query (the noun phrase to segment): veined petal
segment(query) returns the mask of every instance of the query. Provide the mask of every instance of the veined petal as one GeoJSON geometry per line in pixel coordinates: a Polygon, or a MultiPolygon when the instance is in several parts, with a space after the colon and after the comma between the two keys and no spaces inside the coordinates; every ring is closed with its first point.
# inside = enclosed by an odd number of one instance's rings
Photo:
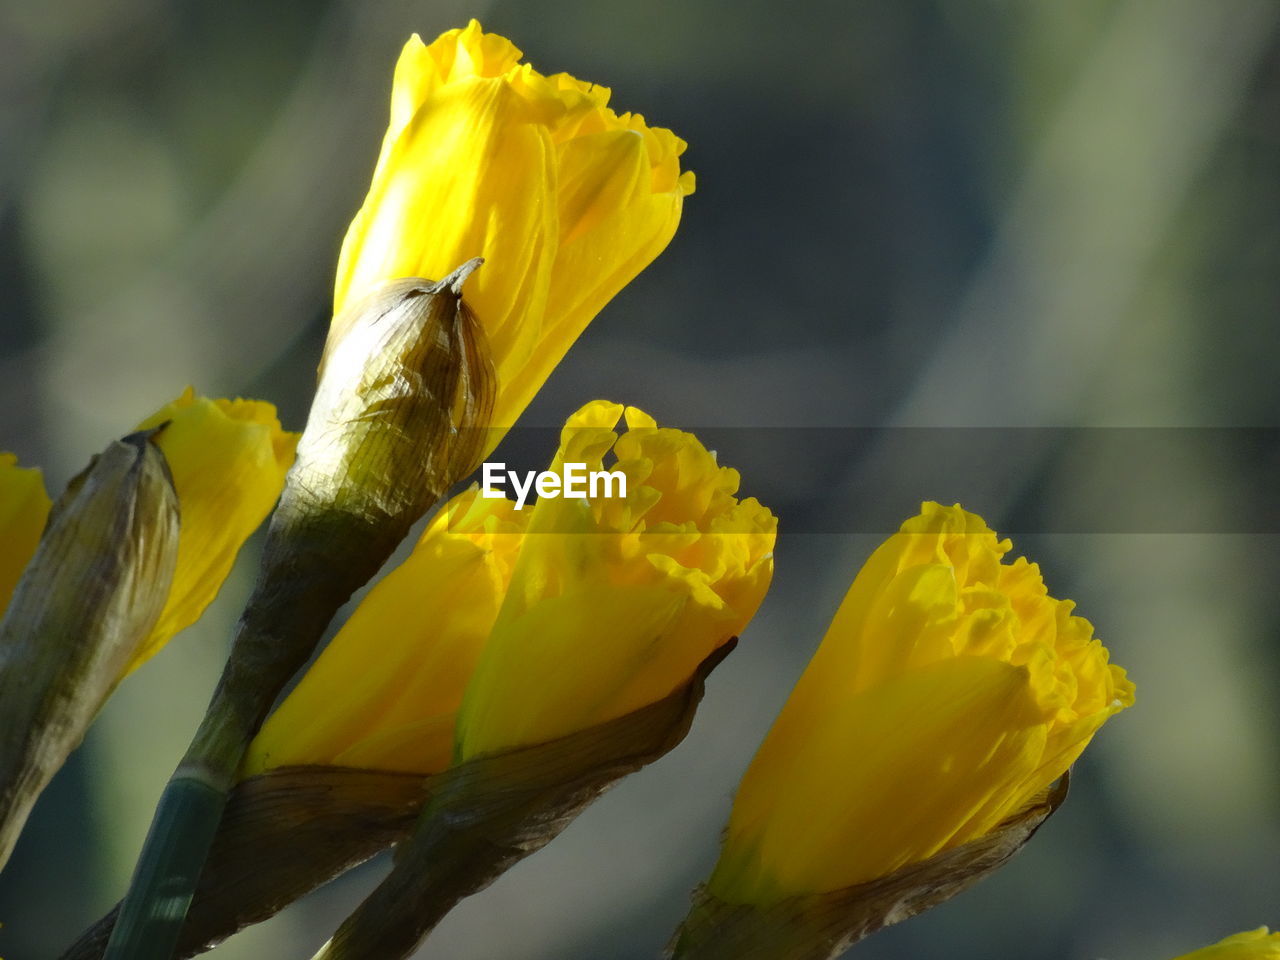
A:
{"type": "Polygon", "coordinates": [[[817,651],[741,783],[711,892],[726,902],[757,905],[854,886],[990,834],[1003,822],[1023,811],[1072,764],[1106,720],[1133,702],[1133,687],[1070,603],[1049,597],[1038,567],[1023,560],[1004,562],[1011,545],[962,508],[929,503],[872,554],[856,577],[817,651]]]}
{"type": "Polygon", "coordinates": [[[988,827],[999,821],[1006,792],[1034,770],[1044,745],[1045,724],[1030,692],[1026,670],[978,657],[959,657],[899,677],[794,722],[789,702],[743,779],[730,823],[725,855],[711,881],[712,891],[729,902],[769,902],[799,890],[819,892],[842,888],[889,873],[907,863],[926,858],[952,842],[959,825],[981,813],[988,827]]]}
{"type": "Polygon", "coordinates": [[[40,469],[17,467],[17,458],[12,454],[0,452],[0,556],[0,617],[7,607],[15,586],[35,551],[51,507],[51,501],[46,491],[40,469]]]}
{"type": "Polygon", "coordinates": [[[179,499],[180,527],[177,563],[169,598],[156,626],[131,663],[130,672],[155,654],[173,635],[198,619],[215,596],[226,578],[243,543],[272,510],[293,459],[297,435],[281,429],[273,404],[245,399],[212,399],[198,396],[191,387],[140,424],[138,430],[169,423],[156,442],[165,455],[179,499]]]}
{"type": "MultiPolygon", "coordinates": [[[[339,261],[335,316],[351,301],[384,280],[408,275],[439,279],[459,264],[478,255],[488,263],[468,284],[466,299],[484,327],[501,381],[503,366],[527,356],[542,315],[555,250],[554,161],[549,134],[527,102],[502,78],[474,78],[450,84],[415,113],[398,137],[346,239],[339,261]]],[[[331,344],[344,332],[334,329],[331,344]]]]}
{"type": "Polygon", "coordinates": [[[515,567],[508,593],[458,713],[457,760],[548,740],[607,721],[652,703],[684,684],[707,655],[744,628],[762,601],[771,577],[776,518],[755,500],[737,501],[738,473],[720,466],[693,434],[659,427],[643,412],[596,400],[568,419],[551,470],[562,473],[565,463],[585,463],[588,470],[615,468],[629,474],[625,496],[541,499],[533,508],[528,536],[515,567]],[[622,415],[631,429],[620,435],[614,431],[622,415]],[[618,461],[605,464],[611,449],[618,461]]]}
{"type": "Polygon", "coordinates": [[[420,773],[435,773],[449,765],[454,733],[454,716],[477,659],[497,615],[523,535],[525,518],[510,501],[484,499],[474,488],[455,497],[428,526],[408,559],[383,578],[369,593],[295,688],[268,720],[250,746],[242,775],[251,776],[273,767],[299,764],[337,765],[420,773]]]}
{"type": "MultiPolygon", "coordinates": [[[[595,314],[666,247],[678,224],[683,198],[694,190],[692,174],[679,168],[685,142],[664,128],[650,127],[639,114],[616,114],[609,106],[609,89],[562,74],[547,77],[520,61],[521,51],[503,37],[485,33],[474,19],[465,29],[449,31],[427,46],[415,35],[403,49],[396,69],[389,122],[368,196],[348,230],[339,262],[335,288],[335,319],[354,298],[388,280],[411,275],[436,279],[470,257],[483,256],[487,264],[468,288],[467,300],[485,331],[499,378],[491,441],[495,446],[595,314]]],[[[345,333],[335,320],[325,355],[345,333]]]]}

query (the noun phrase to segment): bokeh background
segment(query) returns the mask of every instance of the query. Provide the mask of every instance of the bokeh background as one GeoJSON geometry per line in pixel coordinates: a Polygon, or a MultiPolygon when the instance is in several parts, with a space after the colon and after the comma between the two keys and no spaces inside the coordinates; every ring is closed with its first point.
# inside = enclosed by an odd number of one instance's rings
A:
{"type": "MultiPolygon", "coordinates": [[[[55,492],[90,454],[184,388],[274,400],[288,426],[301,427],[326,324],[334,257],[377,155],[395,54],[411,31],[430,37],[473,16],[514,39],[536,66],[610,84],[619,109],[636,109],[685,136],[699,185],[671,248],[597,318],[528,412],[525,423],[547,427],[598,394],[643,406],[671,425],[714,428],[722,461],[743,466],[746,487],[783,516],[775,588],[738,650],[717,673],[687,743],[603,797],[554,843],[456,910],[421,953],[444,960],[626,960],[656,957],[712,862],[734,785],[861,562],[883,533],[927,498],[964,501],[1041,562],[1054,593],[1073,597],[1138,683],[1138,705],[1106,728],[1078,767],[1072,798],[1011,866],[947,905],[857,946],[858,957],[1160,960],[1240,929],[1280,922],[1275,866],[1280,860],[1280,517],[1275,506],[1280,402],[1280,6],[1272,0],[645,0],[291,0],[4,0],[0,7],[0,446],[43,466],[55,492]]],[[[160,789],[204,710],[251,574],[255,540],[208,615],[123,686],[41,802],[0,884],[0,954],[11,960],[52,957],[122,893],[160,789]]],[[[308,957],[387,867],[377,860],[215,951],[219,958],[308,957]]],[[[531,469],[548,454],[514,436],[509,458],[531,469]]]]}

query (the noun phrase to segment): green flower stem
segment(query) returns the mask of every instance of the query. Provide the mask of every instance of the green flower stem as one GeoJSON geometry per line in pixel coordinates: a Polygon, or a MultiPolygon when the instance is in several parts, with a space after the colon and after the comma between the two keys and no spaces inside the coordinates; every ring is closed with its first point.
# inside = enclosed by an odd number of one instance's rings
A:
{"type": "Polygon", "coordinates": [[[143,850],[154,854],[139,861],[131,888],[132,899],[126,899],[105,956],[129,956],[144,960],[169,960],[183,924],[197,880],[226,803],[228,793],[200,780],[175,774],[166,786],[143,850]]]}

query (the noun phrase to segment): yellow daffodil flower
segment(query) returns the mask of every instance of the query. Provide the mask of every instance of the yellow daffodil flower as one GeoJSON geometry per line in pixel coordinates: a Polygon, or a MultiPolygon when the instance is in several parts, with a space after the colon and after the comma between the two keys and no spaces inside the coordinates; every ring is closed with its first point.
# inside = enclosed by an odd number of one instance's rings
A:
{"type": "Polygon", "coordinates": [[[474,488],[455,497],[433,518],[406,561],[383,578],[372,590],[254,739],[241,772],[245,778],[279,766],[322,765],[432,774],[450,766],[455,715],[474,666],[491,629],[509,581],[529,513],[517,511],[509,500],[482,498],[474,488]]]}
{"type": "Polygon", "coordinates": [[[611,449],[617,461],[610,468],[627,476],[626,496],[540,499],[535,506],[507,595],[464,698],[458,719],[456,761],[546,741],[610,720],[661,699],[689,679],[700,661],[746,626],[762,600],[771,580],[776,518],[754,499],[737,500],[739,473],[721,466],[693,435],[672,429],[658,429],[651,417],[634,408],[596,400],[568,419],[551,471],[563,477],[565,463],[581,464],[598,472],[611,449]],[[613,429],[623,415],[630,431],[619,436],[613,429]]]}
{"type": "Polygon", "coordinates": [[[707,654],[742,629],[760,603],[771,577],[775,517],[753,500],[737,501],[738,474],[723,467],[690,434],[656,428],[651,418],[631,407],[625,412],[631,431],[620,437],[611,429],[623,413],[622,406],[596,401],[569,419],[552,471],[569,462],[600,466],[611,447],[630,482],[626,498],[546,499],[523,511],[503,497],[485,497],[475,488],[454,498],[429,525],[408,559],[375,587],[255,738],[241,773],[247,777],[281,765],[327,765],[430,774],[449,766],[456,737],[463,756],[546,740],[626,713],[660,698],[688,679],[707,654]],[[578,668],[571,678],[561,664],[570,662],[578,668]]]}
{"type": "Polygon", "coordinates": [[[7,453],[0,453],[0,617],[4,613],[18,580],[34,553],[51,507],[51,502],[38,469],[17,467],[17,457],[7,453]]]}
{"type": "MultiPolygon", "coordinates": [[[[127,667],[127,674],[154,655],[173,635],[199,618],[226,579],[242,544],[269,513],[277,498],[292,460],[298,435],[282,430],[273,405],[261,401],[201,398],[189,386],[180,396],[143,421],[137,429],[149,429],[168,422],[166,429],[156,438],[156,445],[163,451],[178,495],[181,515],[177,566],[168,600],[158,622],[127,667]]],[[[38,470],[19,468],[11,454],[0,455],[0,537],[6,545],[0,559],[0,615],[35,549],[51,506],[38,470]]]]}
{"type": "Polygon", "coordinates": [[[168,600],[155,627],[128,667],[130,672],[157,652],[175,633],[196,621],[217,593],[229,573],[239,549],[272,509],[293,459],[297,435],[281,429],[273,404],[250,400],[211,399],[199,396],[189,386],[180,396],[140,423],[139,430],[169,423],[156,440],[172,474],[181,512],[177,564],[168,600]]]}
{"type": "Polygon", "coordinates": [[[1265,926],[1255,930],[1236,934],[1228,937],[1218,943],[1175,958],[1175,960],[1264,960],[1264,958],[1280,958],[1280,931],[1272,933],[1265,926]]]}
{"type": "Polygon", "coordinates": [[[608,107],[610,91],[563,74],[545,76],[521,61],[521,51],[501,35],[485,34],[475,20],[425,46],[415,34],[404,47],[395,72],[389,124],[367,198],[348,229],[337,268],[334,315],[326,356],[345,332],[344,309],[387,280],[412,276],[438,280],[473,256],[487,262],[468,283],[466,298],[486,334],[499,380],[491,450],[597,312],[666,247],[678,225],[684,196],[694,192],[694,174],[679,170],[685,143],[668,130],[649,126],[639,114],[617,114],[608,107]]]}
{"type": "Polygon", "coordinates": [[[981,518],[956,507],[929,504],[874,552],[854,581],[825,637],[744,777],[734,804],[721,858],[707,889],[727,903],[768,904],[793,895],[832,891],[868,881],[985,835],[1063,775],[1106,719],[1133,702],[1133,687],[1083,619],[1072,614],[1073,603],[1050,598],[1037,566],[1022,559],[1004,562],[1011,542],[998,540],[981,518]]]}

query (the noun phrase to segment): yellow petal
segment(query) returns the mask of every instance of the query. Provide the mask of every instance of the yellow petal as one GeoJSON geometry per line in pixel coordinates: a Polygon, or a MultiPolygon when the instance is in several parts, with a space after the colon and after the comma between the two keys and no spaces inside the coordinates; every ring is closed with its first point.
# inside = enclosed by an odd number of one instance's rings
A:
{"type": "Polygon", "coordinates": [[[457,758],[463,759],[547,740],[612,719],[656,701],[687,681],[698,663],[747,624],[763,598],[771,577],[776,518],[754,500],[737,501],[738,473],[722,467],[692,434],[655,427],[651,417],[633,409],[624,411],[631,430],[620,436],[613,431],[625,408],[596,400],[568,419],[552,469],[579,462],[599,470],[613,447],[618,468],[630,467],[625,497],[541,500],[533,507],[528,536],[516,565],[509,591],[466,693],[458,721],[457,758]]]}
{"type": "Polygon", "coordinates": [[[215,596],[229,573],[240,547],[272,510],[293,459],[297,436],[281,429],[273,404],[250,400],[213,399],[197,396],[189,386],[183,394],[140,423],[139,430],[169,423],[157,440],[172,473],[180,507],[180,530],[177,565],[169,598],[156,626],[128,668],[132,670],[156,653],[174,634],[197,620],[215,596]]]}
{"type": "Polygon", "coordinates": [[[487,263],[468,283],[466,299],[484,327],[501,381],[504,366],[514,355],[527,356],[542,313],[555,250],[554,157],[549,134],[525,100],[502,78],[469,78],[452,84],[416,112],[397,138],[346,238],[339,261],[335,316],[355,297],[386,280],[410,275],[438,279],[471,257],[484,257],[487,263]]]}
{"type": "Polygon", "coordinates": [[[760,903],[862,883],[981,836],[1023,807],[1067,770],[1107,719],[1133,702],[1133,687],[1070,603],[1049,597],[1038,567],[1023,560],[1004,562],[1011,543],[999,539],[980,518],[955,507],[929,503],[871,555],[856,577],[817,651],[741,783],[712,890],[732,902],[760,903]]]}
{"type": "Polygon", "coordinates": [[[7,607],[15,586],[35,551],[51,507],[51,501],[46,491],[39,469],[18,467],[16,456],[0,452],[0,559],[0,617],[7,607]]]}
{"type": "Polygon", "coordinates": [[[1266,926],[1254,930],[1236,934],[1228,937],[1218,943],[1179,957],[1174,960],[1264,960],[1264,958],[1280,958],[1280,931],[1271,934],[1266,926]]]}
{"type": "Polygon", "coordinates": [[[252,742],[243,770],[245,777],[276,766],[302,764],[339,765],[428,774],[444,769],[450,761],[456,712],[466,684],[497,615],[523,535],[525,515],[515,511],[510,501],[482,499],[474,488],[454,498],[429,525],[408,559],[383,578],[370,592],[252,742]]]}
{"type": "MultiPolygon", "coordinates": [[[[693,191],[692,175],[679,169],[685,143],[668,130],[649,126],[639,114],[617,114],[608,106],[609,90],[563,74],[547,77],[520,61],[521,52],[502,36],[485,34],[474,19],[465,29],[448,31],[428,46],[415,36],[405,45],[396,68],[389,122],[370,189],[344,240],[335,286],[335,317],[364,292],[387,280],[411,275],[437,279],[470,257],[483,256],[487,262],[468,286],[467,298],[489,340],[499,383],[491,439],[495,446],[595,314],[667,246],[679,221],[683,198],[693,191]]],[[[329,348],[345,333],[334,325],[329,348]]]]}
{"type": "Polygon", "coordinates": [[[967,655],[903,675],[837,703],[826,703],[797,723],[789,702],[744,777],[729,826],[725,855],[710,883],[716,895],[732,902],[767,902],[796,893],[834,890],[877,877],[950,846],[959,825],[985,811],[986,830],[1002,817],[995,806],[1036,767],[1043,745],[1046,726],[1030,692],[1026,669],[967,655]]]}
{"type": "MultiPolygon", "coordinates": [[[[488,752],[495,741],[504,746],[542,742],[621,714],[621,695],[649,654],[664,650],[660,643],[687,597],[660,587],[642,588],[598,585],[586,590],[542,600],[517,616],[508,618],[497,626],[490,640],[504,652],[500,669],[493,669],[496,660],[488,660],[485,671],[477,673],[476,683],[483,686],[486,696],[470,705],[458,731],[460,756],[467,757],[488,752]],[[524,689],[533,677],[538,678],[536,696],[524,689]],[[594,643],[583,643],[586,637],[596,638],[594,643]]],[[[687,678],[701,658],[693,657],[691,663],[678,665],[670,676],[687,678]]],[[[633,706],[641,706],[670,692],[670,687],[633,706]]]]}

